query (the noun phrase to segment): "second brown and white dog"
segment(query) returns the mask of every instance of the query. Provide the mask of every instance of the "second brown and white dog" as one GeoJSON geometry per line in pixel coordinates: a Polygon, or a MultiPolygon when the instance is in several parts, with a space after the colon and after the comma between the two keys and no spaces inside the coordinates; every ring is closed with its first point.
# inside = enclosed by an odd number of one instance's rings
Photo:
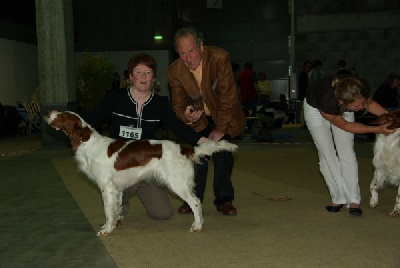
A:
{"type": "Polygon", "coordinates": [[[45,117],[45,121],[56,130],[62,129],[70,139],[79,168],[100,188],[103,200],[106,222],[101,228],[97,235],[109,235],[115,228],[118,222],[123,220],[121,213],[121,206],[123,190],[143,180],[153,180],[168,187],[181,198],[188,203],[194,214],[194,221],[190,229],[191,232],[196,232],[202,229],[203,222],[201,202],[194,194],[194,163],[199,163],[202,156],[211,156],[214,152],[225,151],[233,151],[237,150],[237,145],[224,141],[216,142],[212,141],[204,143],[194,148],[185,148],[171,141],[161,140],[118,140],[107,137],[101,135],[78,115],[70,111],[62,112],[52,111],[45,117]]]}
{"type": "Polygon", "coordinates": [[[398,186],[398,191],[394,208],[389,215],[395,217],[400,217],[400,130],[398,129],[400,126],[400,110],[395,110],[385,114],[381,115],[373,122],[371,124],[379,125],[383,124],[390,123],[389,128],[392,129],[397,129],[393,134],[386,136],[383,134],[377,134],[374,146],[374,151],[373,164],[375,168],[374,177],[370,185],[371,198],[370,199],[370,207],[375,208],[378,204],[378,190],[382,188],[387,184],[398,186]]]}

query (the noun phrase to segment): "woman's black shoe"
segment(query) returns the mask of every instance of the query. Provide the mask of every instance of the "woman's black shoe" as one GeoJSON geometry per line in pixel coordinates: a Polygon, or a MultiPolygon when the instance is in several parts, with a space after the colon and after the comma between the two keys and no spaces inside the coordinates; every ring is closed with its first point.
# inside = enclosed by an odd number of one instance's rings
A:
{"type": "Polygon", "coordinates": [[[362,214],[362,209],[360,208],[349,208],[349,213],[352,215],[357,216],[361,216],[362,214]]]}
{"type": "Polygon", "coordinates": [[[329,212],[339,212],[340,210],[343,206],[343,204],[339,205],[333,206],[332,205],[326,206],[326,210],[329,212]]]}

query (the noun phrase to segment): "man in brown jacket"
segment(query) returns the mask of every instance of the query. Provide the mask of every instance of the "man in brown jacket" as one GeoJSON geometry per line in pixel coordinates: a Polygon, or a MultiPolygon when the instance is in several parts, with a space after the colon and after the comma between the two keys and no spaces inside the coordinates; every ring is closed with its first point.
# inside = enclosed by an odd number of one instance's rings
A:
{"type": "MultiPolygon", "coordinates": [[[[174,38],[175,48],[180,58],[173,62],[168,69],[169,83],[172,95],[172,107],[179,118],[204,136],[217,141],[223,139],[228,140],[241,134],[246,123],[245,117],[239,101],[229,55],[226,51],[218,47],[204,46],[202,34],[193,28],[184,28],[177,31],[174,38]]],[[[214,167],[214,192],[215,198],[214,203],[218,211],[225,215],[236,215],[237,211],[231,202],[234,198],[234,190],[231,180],[231,176],[234,160],[232,153],[228,152],[221,152],[213,155],[214,167]]],[[[206,184],[208,165],[208,161],[196,166],[195,183],[195,191],[198,198],[203,201],[206,184]]],[[[182,214],[191,212],[190,207],[184,203],[177,211],[182,214]]]]}

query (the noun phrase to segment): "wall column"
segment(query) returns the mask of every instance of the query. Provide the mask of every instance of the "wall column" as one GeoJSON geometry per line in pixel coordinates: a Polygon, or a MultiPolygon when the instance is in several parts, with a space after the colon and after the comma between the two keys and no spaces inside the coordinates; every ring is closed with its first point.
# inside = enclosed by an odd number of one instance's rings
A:
{"type": "MultiPolygon", "coordinates": [[[[36,20],[37,34],[39,74],[41,101],[41,110],[43,116],[50,110],[76,110],[75,62],[74,41],[73,11],[72,0],[35,0],[36,10],[36,20]]],[[[49,147],[64,146],[68,144],[65,133],[60,133],[49,127],[46,123],[42,122],[41,126],[42,134],[42,147],[49,147]]]]}

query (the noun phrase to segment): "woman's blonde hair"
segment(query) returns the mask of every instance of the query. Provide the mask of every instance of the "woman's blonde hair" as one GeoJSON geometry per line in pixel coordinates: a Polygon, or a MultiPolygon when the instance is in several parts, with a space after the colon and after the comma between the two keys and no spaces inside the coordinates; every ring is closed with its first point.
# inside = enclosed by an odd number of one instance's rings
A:
{"type": "Polygon", "coordinates": [[[335,97],[344,103],[341,106],[342,112],[346,111],[345,107],[349,104],[354,102],[361,98],[365,98],[367,100],[370,96],[371,92],[368,84],[364,84],[358,79],[354,77],[347,77],[343,78],[335,77],[332,81],[332,86],[335,90],[335,97]]]}
{"type": "Polygon", "coordinates": [[[332,86],[335,90],[335,97],[344,103],[341,106],[343,111],[342,112],[346,110],[344,107],[351,103],[356,101],[361,98],[369,99],[370,95],[370,91],[369,87],[365,85],[358,79],[354,77],[350,77],[342,78],[335,77],[332,82],[332,86]]]}

